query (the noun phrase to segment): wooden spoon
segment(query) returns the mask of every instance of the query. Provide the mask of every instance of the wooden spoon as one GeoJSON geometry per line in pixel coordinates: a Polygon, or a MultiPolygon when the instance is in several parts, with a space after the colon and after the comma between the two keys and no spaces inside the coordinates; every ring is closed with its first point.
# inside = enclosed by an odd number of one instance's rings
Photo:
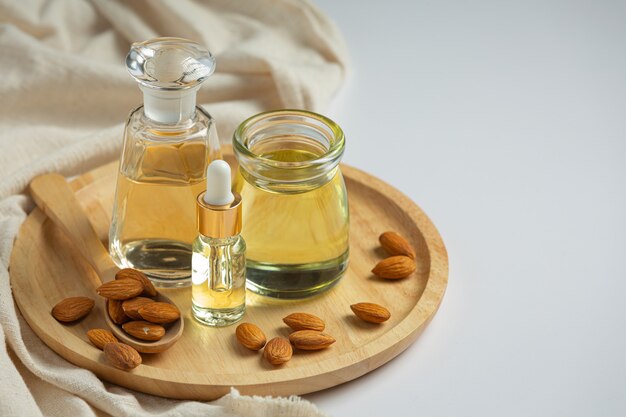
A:
{"type": "MultiPolygon", "coordinates": [[[[90,222],[80,206],[71,188],[63,176],[56,174],[46,174],[33,179],[30,184],[30,193],[36,204],[75,244],[80,253],[93,268],[103,284],[113,280],[119,268],[115,265],[90,222]]],[[[119,340],[133,347],[139,352],[148,353],[156,353],[164,351],[174,344],[182,336],[184,324],[183,316],[170,325],[162,339],[152,342],[145,342],[128,335],[116,324],[111,320],[107,312],[105,299],[101,299],[101,305],[107,325],[119,340]]],[[[174,304],[170,299],[159,292],[155,300],[174,304]]]]}

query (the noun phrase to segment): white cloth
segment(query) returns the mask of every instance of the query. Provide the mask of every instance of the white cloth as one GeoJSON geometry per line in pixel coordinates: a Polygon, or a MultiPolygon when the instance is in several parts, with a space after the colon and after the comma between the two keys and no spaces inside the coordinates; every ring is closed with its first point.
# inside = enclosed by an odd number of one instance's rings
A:
{"type": "Polygon", "coordinates": [[[58,172],[68,176],[78,175],[118,157],[124,122],[130,110],[141,103],[141,93],[124,68],[124,58],[131,42],[159,36],[178,36],[194,39],[207,46],[217,57],[217,71],[199,91],[198,100],[216,119],[222,142],[229,142],[236,124],[256,112],[276,108],[299,108],[322,111],[339,87],[345,75],[346,53],[341,36],[328,19],[307,1],[287,0],[226,0],[205,2],[186,0],[135,1],[129,2],[102,0],[82,1],[0,0],[0,362],[0,416],[92,416],[96,415],[221,416],[322,416],[312,404],[297,398],[283,399],[244,397],[234,392],[213,403],[174,401],[130,391],[101,381],[90,372],[68,363],[43,344],[19,314],[11,296],[8,267],[13,240],[32,205],[24,189],[34,176],[47,172],[58,172]]]}

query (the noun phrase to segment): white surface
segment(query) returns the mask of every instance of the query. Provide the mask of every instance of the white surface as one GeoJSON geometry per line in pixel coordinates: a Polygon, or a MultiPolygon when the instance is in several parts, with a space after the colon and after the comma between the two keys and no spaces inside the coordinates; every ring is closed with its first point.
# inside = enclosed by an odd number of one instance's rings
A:
{"type": "Polygon", "coordinates": [[[317,3],[345,33],[353,61],[353,76],[328,114],[344,128],[347,136],[346,162],[381,177],[410,196],[430,215],[447,245],[450,261],[449,287],[438,314],[416,343],[395,360],[362,378],[324,392],[305,396],[333,417],[398,416],[626,416],[626,130],[626,2],[582,1],[388,1],[370,2],[322,0],[317,3]]]}

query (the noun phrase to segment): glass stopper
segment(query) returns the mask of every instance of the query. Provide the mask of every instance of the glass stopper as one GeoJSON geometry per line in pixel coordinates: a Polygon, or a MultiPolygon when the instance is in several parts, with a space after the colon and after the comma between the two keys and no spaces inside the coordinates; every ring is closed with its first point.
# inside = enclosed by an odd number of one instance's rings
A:
{"type": "Polygon", "coordinates": [[[126,59],[126,65],[129,72],[141,85],[152,88],[166,90],[175,90],[192,88],[199,85],[214,72],[216,64],[215,59],[207,49],[195,42],[187,39],[171,37],[161,37],[142,42],[133,43],[126,59]]]}

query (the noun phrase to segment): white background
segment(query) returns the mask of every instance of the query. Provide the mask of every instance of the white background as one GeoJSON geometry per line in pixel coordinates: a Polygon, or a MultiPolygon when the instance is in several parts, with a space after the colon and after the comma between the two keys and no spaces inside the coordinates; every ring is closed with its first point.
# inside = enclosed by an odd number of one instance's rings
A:
{"type": "Polygon", "coordinates": [[[425,210],[441,233],[450,255],[449,288],[439,312],[415,344],[393,361],[359,379],[322,392],[305,396],[333,417],[400,416],[626,416],[626,1],[354,1],[322,0],[316,4],[330,16],[345,35],[352,58],[352,76],[327,114],[342,126],[347,136],[347,151],[344,161],[378,176],[406,193],[425,210]]]}

